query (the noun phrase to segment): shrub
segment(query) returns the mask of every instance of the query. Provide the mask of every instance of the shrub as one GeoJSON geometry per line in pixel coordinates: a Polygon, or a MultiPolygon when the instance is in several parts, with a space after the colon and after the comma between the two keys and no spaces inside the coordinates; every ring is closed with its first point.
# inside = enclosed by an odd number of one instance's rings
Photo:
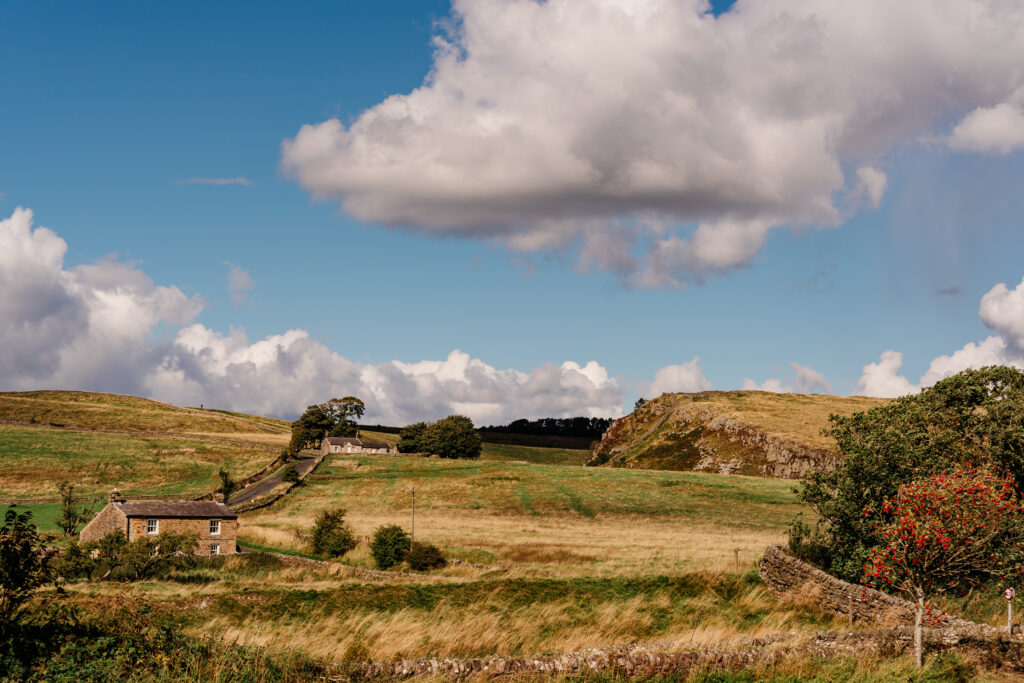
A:
{"type": "Polygon", "coordinates": [[[311,546],[314,553],[329,557],[341,557],[356,546],[357,542],[351,530],[345,521],[346,510],[340,508],[322,510],[317,516],[311,534],[311,546]]]}
{"type": "Polygon", "coordinates": [[[471,420],[465,416],[453,415],[428,425],[424,430],[420,439],[420,449],[424,452],[446,458],[478,458],[481,453],[482,445],[480,433],[475,429],[471,420]]]}
{"type": "Polygon", "coordinates": [[[405,558],[412,569],[418,571],[426,571],[441,568],[448,564],[442,553],[437,547],[431,544],[418,543],[414,543],[405,558]]]}
{"type": "Polygon", "coordinates": [[[400,527],[396,525],[380,526],[376,531],[371,546],[371,552],[378,567],[382,569],[388,569],[403,561],[410,550],[411,540],[408,534],[400,527]]]}
{"type": "Polygon", "coordinates": [[[195,566],[197,559],[194,554],[197,538],[195,534],[176,534],[166,533],[154,538],[141,538],[129,543],[122,532],[114,531],[98,541],[82,545],[72,544],[55,565],[56,571],[65,579],[88,577],[94,580],[109,580],[126,581],[143,580],[166,575],[173,570],[189,569],[195,566]]]}
{"type": "Polygon", "coordinates": [[[18,624],[26,614],[23,606],[35,589],[44,583],[47,578],[47,568],[42,546],[30,511],[20,513],[9,507],[6,512],[4,523],[0,529],[0,636],[17,630],[18,624]]]}
{"type": "Polygon", "coordinates": [[[282,481],[288,483],[298,482],[300,479],[298,471],[294,464],[289,464],[284,469],[282,473],[282,481]]]}

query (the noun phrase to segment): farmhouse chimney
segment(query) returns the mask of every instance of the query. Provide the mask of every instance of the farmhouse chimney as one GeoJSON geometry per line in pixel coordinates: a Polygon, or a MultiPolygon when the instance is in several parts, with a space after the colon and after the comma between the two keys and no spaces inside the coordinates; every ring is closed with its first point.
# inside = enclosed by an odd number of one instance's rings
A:
{"type": "Polygon", "coordinates": [[[123,497],[121,493],[118,489],[114,489],[109,493],[108,500],[109,503],[116,503],[125,502],[125,498],[123,497]]]}
{"type": "Polygon", "coordinates": [[[214,502],[223,503],[225,502],[225,497],[223,493],[217,492],[218,493],[214,493],[213,498],[214,502]]]}

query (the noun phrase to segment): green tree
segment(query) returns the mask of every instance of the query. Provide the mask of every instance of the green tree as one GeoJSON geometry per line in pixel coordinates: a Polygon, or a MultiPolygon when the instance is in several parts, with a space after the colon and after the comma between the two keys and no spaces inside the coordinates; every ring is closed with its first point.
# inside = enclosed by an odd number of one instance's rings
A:
{"type": "Polygon", "coordinates": [[[74,499],[74,487],[69,480],[63,480],[58,485],[59,493],[61,500],[61,515],[58,521],[58,525],[62,530],[65,536],[71,536],[75,534],[79,525],[87,521],[91,516],[95,505],[95,501],[88,506],[78,507],[74,499]]]}
{"type": "Polygon", "coordinates": [[[238,485],[236,481],[231,478],[230,474],[225,468],[221,468],[218,473],[220,484],[216,490],[216,493],[221,494],[226,502],[231,495],[237,488],[238,485]]]}
{"type": "Polygon", "coordinates": [[[423,442],[424,434],[428,425],[424,422],[418,422],[409,425],[402,429],[399,434],[399,441],[397,445],[397,450],[402,453],[418,453],[424,450],[423,442]]]}
{"type": "Polygon", "coordinates": [[[6,510],[4,523],[0,530],[0,636],[10,635],[27,614],[25,605],[34,590],[46,582],[48,574],[43,545],[40,539],[30,511],[19,513],[12,507],[6,510]]]}
{"type": "Polygon", "coordinates": [[[334,418],[326,412],[322,405],[313,405],[307,407],[306,411],[292,424],[292,441],[300,450],[311,444],[314,448],[319,448],[323,438],[335,424],[334,418]]]}
{"type": "Polygon", "coordinates": [[[310,544],[313,552],[320,555],[331,557],[338,557],[342,556],[354,548],[357,543],[354,535],[345,520],[346,511],[342,508],[320,510],[315,520],[311,533],[310,544]]]}
{"type": "Polygon", "coordinates": [[[355,436],[357,429],[356,419],[362,418],[365,412],[365,403],[359,398],[352,396],[341,398],[334,398],[322,404],[309,406],[299,419],[292,423],[292,440],[289,448],[294,453],[311,444],[318,449],[325,435],[336,436],[355,436]]]}
{"type": "Polygon", "coordinates": [[[386,570],[403,561],[411,548],[411,537],[399,526],[395,525],[381,526],[376,530],[371,546],[371,552],[378,567],[386,570]]]}
{"type": "Polygon", "coordinates": [[[481,455],[482,443],[481,438],[468,417],[457,415],[452,415],[427,426],[422,437],[422,451],[446,458],[477,458],[481,455]]]}
{"type": "Polygon", "coordinates": [[[849,580],[856,580],[874,542],[875,516],[863,514],[865,510],[879,510],[885,501],[894,497],[901,485],[953,469],[968,462],[989,467],[998,474],[1011,476],[1019,489],[1024,481],[1024,372],[1010,367],[995,366],[962,372],[939,382],[924,391],[848,417],[832,415],[827,433],[835,439],[843,458],[835,471],[810,475],[799,490],[799,498],[813,507],[820,518],[813,530],[798,522],[791,530],[790,549],[836,575],[849,580]]]}
{"type": "Polygon", "coordinates": [[[296,467],[294,464],[288,464],[284,469],[282,473],[282,481],[288,483],[294,483],[300,481],[300,476],[296,467]]]}
{"type": "Polygon", "coordinates": [[[641,408],[647,401],[643,397],[639,397],[636,401],[634,405],[634,411],[635,411],[641,408]]]}

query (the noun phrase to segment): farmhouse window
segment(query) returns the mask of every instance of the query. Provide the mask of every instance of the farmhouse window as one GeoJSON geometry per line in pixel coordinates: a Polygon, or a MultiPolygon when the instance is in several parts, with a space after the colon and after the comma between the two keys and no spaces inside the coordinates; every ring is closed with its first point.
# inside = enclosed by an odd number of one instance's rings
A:
{"type": "Polygon", "coordinates": [[[211,556],[215,556],[220,554],[220,549],[219,544],[211,544],[210,547],[210,554],[211,556]]]}
{"type": "Polygon", "coordinates": [[[147,519],[146,524],[146,533],[149,535],[154,535],[158,534],[159,530],[159,520],[155,519],[147,519]]]}
{"type": "Polygon", "coordinates": [[[219,535],[221,532],[221,520],[210,520],[209,525],[209,531],[210,535],[219,535]]]}

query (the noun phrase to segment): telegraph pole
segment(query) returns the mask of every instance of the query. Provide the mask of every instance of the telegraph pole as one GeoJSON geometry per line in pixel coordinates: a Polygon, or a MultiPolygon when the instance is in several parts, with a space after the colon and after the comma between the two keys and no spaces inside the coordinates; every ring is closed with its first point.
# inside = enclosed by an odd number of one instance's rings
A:
{"type": "Polygon", "coordinates": [[[414,544],[415,526],[415,489],[413,486],[412,491],[412,518],[410,540],[410,545],[414,544]]]}

